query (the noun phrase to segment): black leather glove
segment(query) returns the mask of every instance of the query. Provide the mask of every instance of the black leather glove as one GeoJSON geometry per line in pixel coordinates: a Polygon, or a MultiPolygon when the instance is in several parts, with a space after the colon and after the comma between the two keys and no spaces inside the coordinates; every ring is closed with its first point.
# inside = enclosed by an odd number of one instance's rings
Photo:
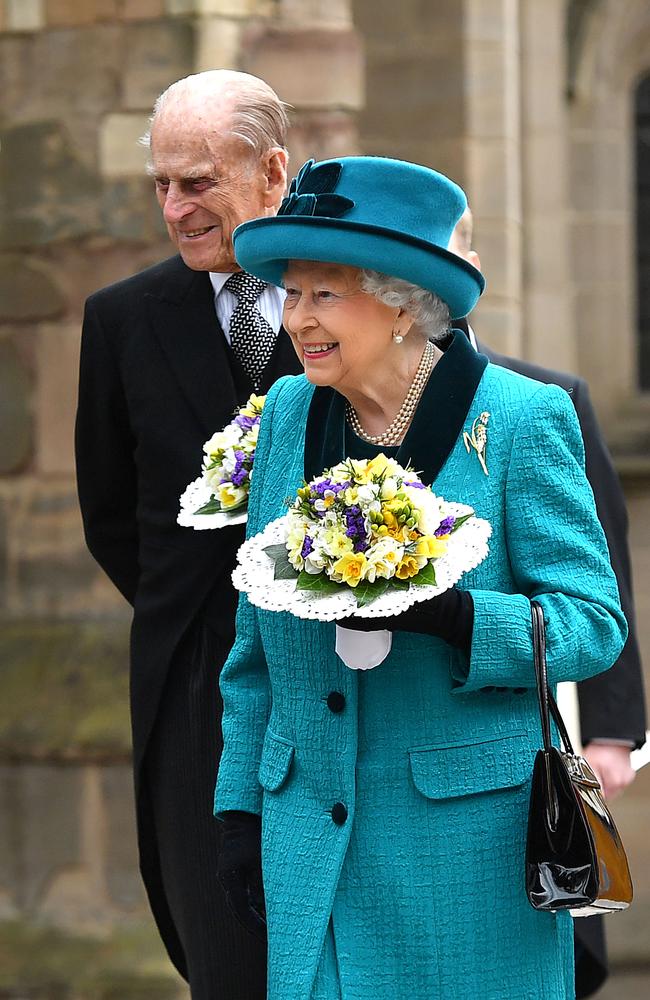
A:
{"type": "Polygon", "coordinates": [[[218,879],[226,895],[228,904],[236,919],[251,933],[262,940],[266,940],[266,916],[261,864],[261,818],[254,814],[238,811],[227,811],[222,814],[222,842],[217,864],[218,879]]]}
{"type": "Polygon", "coordinates": [[[353,617],[339,621],[341,627],[364,632],[380,630],[405,631],[435,636],[441,638],[469,655],[471,647],[474,618],[474,607],[470,593],[453,587],[428,601],[415,604],[399,615],[373,619],[353,617]]]}

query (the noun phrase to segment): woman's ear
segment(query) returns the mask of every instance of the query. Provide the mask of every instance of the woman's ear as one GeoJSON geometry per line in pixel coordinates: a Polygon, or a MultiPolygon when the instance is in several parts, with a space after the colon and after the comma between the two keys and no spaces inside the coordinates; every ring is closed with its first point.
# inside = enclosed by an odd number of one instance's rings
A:
{"type": "Polygon", "coordinates": [[[393,324],[392,334],[394,339],[399,336],[403,339],[407,336],[415,322],[414,318],[408,311],[401,307],[397,310],[397,314],[393,324]]]}

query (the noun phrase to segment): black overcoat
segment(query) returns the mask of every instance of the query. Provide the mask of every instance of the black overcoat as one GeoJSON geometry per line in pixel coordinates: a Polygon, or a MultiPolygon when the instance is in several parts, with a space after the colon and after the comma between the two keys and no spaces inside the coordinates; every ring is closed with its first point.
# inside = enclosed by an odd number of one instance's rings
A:
{"type": "MultiPolygon", "coordinates": [[[[229,422],[236,407],[253,391],[249,380],[230,352],[216,317],[213,288],[207,273],[192,271],[176,256],[95,293],[87,300],[83,327],[76,437],[78,489],[86,539],[92,554],[133,608],[130,690],[136,803],[142,868],[153,909],[173,959],[182,970],[182,958],[175,954],[173,928],[166,927],[167,911],[154,871],[145,865],[149,852],[145,799],[142,793],[143,760],[164,692],[169,667],[179,642],[199,615],[228,647],[233,641],[237,596],[230,579],[237,549],[244,537],[244,526],[197,532],[177,525],[180,493],[200,472],[203,442],[229,422]]],[[[278,377],[302,370],[287,334],[282,329],[259,391],[265,392],[278,377]]],[[[206,809],[211,810],[211,788],[206,799],[206,809]]]]}

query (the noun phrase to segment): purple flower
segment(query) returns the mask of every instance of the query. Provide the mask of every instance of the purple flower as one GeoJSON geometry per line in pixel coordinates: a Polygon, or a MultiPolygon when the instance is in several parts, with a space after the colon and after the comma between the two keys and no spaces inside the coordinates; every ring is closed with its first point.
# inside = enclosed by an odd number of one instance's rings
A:
{"type": "Polygon", "coordinates": [[[305,535],[301,552],[302,559],[306,559],[313,550],[313,539],[309,535],[305,535]]]}
{"type": "Polygon", "coordinates": [[[346,536],[352,539],[354,552],[365,552],[369,547],[364,517],[358,505],[354,505],[344,510],[344,515],[346,522],[346,536]]]}
{"type": "Polygon", "coordinates": [[[231,479],[232,484],[238,487],[242,485],[248,477],[248,473],[246,469],[241,469],[238,471],[233,473],[231,479]]]}
{"type": "Polygon", "coordinates": [[[449,534],[453,528],[457,518],[453,516],[448,516],[442,520],[439,526],[434,533],[434,537],[440,537],[449,534]]]}
{"type": "Polygon", "coordinates": [[[239,449],[234,451],[236,462],[234,470],[231,476],[231,482],[236,486],[241,486],[244,481],[248,478],[248,471],[244,466],[247,457],[245,453],[239,449]]]}
{"type": "Polygon", "coordinates": [[[412,487],[418,489],[427,489],[426,485],[421,482],[417,481],[408,481],[404,480],[404,485],[412,487]]]}
{"type": "Polygon", "coordinates": [[[238,415],[233,422],[242,429],[246,431],[250,430],[254,426],[257,421],[258,423],[258,418],[252,418],[248,416],[242,415],[238,415]]]}
{"type": "Polygon", "coordinates": [[[342,483],[333,483],[329,477],[319,482],[310,484],[311,493],[322,499],[327,491],[331,492],[336,495],[350,486],[350,482],[342,483]]]}

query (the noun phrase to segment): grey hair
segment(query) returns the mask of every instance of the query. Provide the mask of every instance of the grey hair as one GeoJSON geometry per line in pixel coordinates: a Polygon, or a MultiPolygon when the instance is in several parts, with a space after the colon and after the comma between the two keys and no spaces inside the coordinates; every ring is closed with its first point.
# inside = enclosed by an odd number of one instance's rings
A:
{"type": "Polygon", "coordinates": [[[158,115],[162,112],[169,101],[189,94],[195,99],[207,103],[211,100],[221,102],[228,98],[232,98],[231,126],[228,132],[249,146],[259,156],[273,148],[286,148],[289,125],[288,110],[290,106],[282,102],[270,86],[258,78],[246,73],[223,70],[212,70],[190,76],[171,85],[156,100],[147,130],[139,141],[143,145],[150,149],[152,130],[158,115]]]}
{"type": "Polygon", "coordinates": [[[395,308],[403,308],[411,315],[419,328],[429,339],[434,341],[442,339],[450,327],[450,312],[446,303],[436,294],[404,280],[386,275],[369,269],[362,269],[361,274],[361,287],[363,291],[373,296],[385,305],[395,308]]]}

